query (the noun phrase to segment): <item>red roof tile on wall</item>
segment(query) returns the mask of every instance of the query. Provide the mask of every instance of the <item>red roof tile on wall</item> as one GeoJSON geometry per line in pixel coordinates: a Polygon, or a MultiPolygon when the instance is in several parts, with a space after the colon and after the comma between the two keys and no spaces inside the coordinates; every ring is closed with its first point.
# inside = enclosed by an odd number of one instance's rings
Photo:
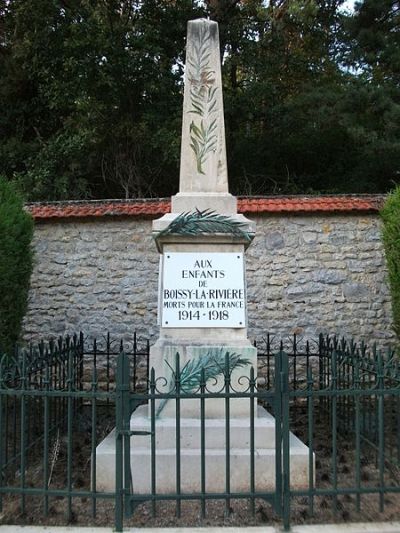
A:
{"type": "MultiPolygon", "coordinates": [[[[323,212],[338,213],[370,213],[377,212],[384,203],[384,195],[343,195],[341,196],[321,196],[243,197],[238,199],[238,212],[245,214],[259,214],[294,213],[302,214],[323,212]]],[[[55,219],[61,219],[126,216],[144,218],[156,218],[170,211],[170,200],[166,199],[142,200],[109,200],[42,203],[31,203],[26,205],[27,210],[31,213],[35,220],[40,221],[55,219]]]]}
{"type": "Polygon", "coordinates": [[[149,217],[154,218],[162,215],[170,211],[170,200],[161,199],[150,201],[145,200],[125,201],[112,200],[81,202],[32,203],[25,205],[35,220],[39,220],[59,218],[87,218],[98,217],[121,216],[149,217]]]}
{"type": "Polygon", "coordinates": [[[325,196],[305,197],[301,196],[295,197],[280,197],[258,198],[243,198],[239,200],[239,211],[243,213],[300,213],[323,212],[377,212],[383,204],[384,198],[382,195],[370,196],[357,196],[349,195],[347,196],[325,196]]]}

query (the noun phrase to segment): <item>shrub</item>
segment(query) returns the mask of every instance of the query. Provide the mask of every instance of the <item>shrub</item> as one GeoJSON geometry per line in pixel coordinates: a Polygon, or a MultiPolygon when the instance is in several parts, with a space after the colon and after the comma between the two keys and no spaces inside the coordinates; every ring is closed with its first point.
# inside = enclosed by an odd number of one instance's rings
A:
{"type": "Polygon", "coordinates": [[[33,233],[33,221],[31,216],[24,210],[23,201],[13,185],[0,176],[0,348],[1,352],[10,352],[20,336],[22,322],[27,306],[28,292],[33,263],[33,255],[31,244],[33,233]]]}
{"type": "Polygon", "coordinates": [[[381,212],[381,216],[383,220],[383,239],[389,275],[389,279],[392,301],[394,329],[400,339],[400,187],[397,187],[388,197],[381,212]]]}

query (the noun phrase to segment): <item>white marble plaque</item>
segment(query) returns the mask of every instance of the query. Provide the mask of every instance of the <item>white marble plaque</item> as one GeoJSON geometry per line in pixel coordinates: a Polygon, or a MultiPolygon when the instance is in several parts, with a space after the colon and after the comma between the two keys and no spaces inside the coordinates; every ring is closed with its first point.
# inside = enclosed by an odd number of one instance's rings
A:
{"type": "Polygon", "coordinates": [[[161,296],[160,300],[161,324],[164,328],[207,327],[245,328],[246,323],[244,268],[244,259],[242,253],[163,253],[163,277],[161,285],[161,296]]]}

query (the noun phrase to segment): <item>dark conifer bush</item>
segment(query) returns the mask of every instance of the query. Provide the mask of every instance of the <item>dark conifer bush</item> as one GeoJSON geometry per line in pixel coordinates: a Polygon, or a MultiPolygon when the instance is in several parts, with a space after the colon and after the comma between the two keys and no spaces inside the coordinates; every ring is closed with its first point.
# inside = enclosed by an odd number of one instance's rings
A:
{"type": "Polygon", "coordinates": [[[389,274],[389,281],[391,290],[394,330],[400,339],[400,187],[397,187],[389,196],[381,212],[383,223],[383,238],[389,274]]]}
{"type": "Polygon", "coordinates": [[[31,216],[24,210],[23,201],[13,185],[0,176],[0,349],[2,353],[9,353],[19,338],[23,318],[26,311],[29,286],[33,262],[33,255],[31,244],[33,233],[33,221],[31,216]]]}

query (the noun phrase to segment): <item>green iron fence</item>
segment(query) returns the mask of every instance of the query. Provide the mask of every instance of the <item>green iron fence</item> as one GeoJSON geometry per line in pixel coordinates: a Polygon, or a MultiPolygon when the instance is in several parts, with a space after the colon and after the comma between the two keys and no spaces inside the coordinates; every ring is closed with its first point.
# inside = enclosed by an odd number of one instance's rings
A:
{"type": "MultiPolygon", "coordinates": [[[[310,456],[308,486],[306,490],[285,490],[283,495],[285,511],[283,515],[284,524],[287,529],[290,523],[290,501],[295,496],[304,496],[308,498],[309,514],[313,514],[315,497],[329,496],[333,515],[339,514],[339,496],[354,496],[354,506],[357,511],[361,510],[362,496],[376,494],[379,501],[379,511],[384,512],[386,494],[399,494],[400,488],[399,468],[400,464],[400,420],[399,413],[400,383],[399,364],[395,352],[389,350],[384,354],[374,347],[369,351],[366,346],[328,338],[320,341],[325,356],[321,358],[318,384],[310,367],[307,372],[307,385],[300,389],[289,389],[284,396],[284,419],[290,419],[290,412],[299,402],[303,404],[307,415],[305,434],[310,456]],[[315,483],[311,454],[317,451],[314,445],[316,416],[326,413],[331,435],[330,458],[330,472],[319,486],[315,483]],[[352,459],[351,481],[341,482],[343,476],[340,470],[341,445],[344,441],[352,459]],[[369,474],[365,475],[364,466],[369,463],[369,474]]],[[[286,457],[287,469],[290,462],[289,450],[284,448],[283,453],[286,457]]],[[[284,365],[287,365],[287,357],[283,356],[284,365]]]]}
{"type": "MultiPolygon", "coordinates": [[[[22,484],[24,482],[25,460],[44,439],[50,437],[56,432],[63,432],[68,418],[68,401],[63,393],[69,385],[73,390],[80,390],[82,385],[82,351],[81,340],[76,337],[61,339],[56,343],[50,342],[47,346],[43,343],[24,351],[16,351],[13,356],[3,357],[0,366],[1,385],[0,406],[1,427],[0,450],[1,472],[6,479],[20,469],[22,484]],[[59,393],[51,401],[42,402],[43,398],[49,390],[59,393]],[[19,391],[16,395],[10,391],[19,391]]],[[[71,413],[76,412],[77,404],[76,399],[71,406],[71,413]]]]}
{"type": "Polygon", "coordinates": [[[102,500],[114,503],[116,531],[121,531],[125,519],[131,515],[139,503],[149,500],[152,514],[156,514],[158,501],[175,501],[177,517],[181,514],[182,501],[199,501],[201,516],[206,516],[208,500],[223,500],[228,514],[231,500],[249,500],[249,512],[254,515],[257,500],[269,502],[288,530],[293,518],[293,503],[299,498],[307,500],[309,518],[314,515],[316,500],[323,498],[333,514],[340,516],[345,498],[353,500],[347,503],[359,511],[367,495],[376,495],[380,510],[384,510],[386,494],[399,494],[400,438],[400,379],[399,364],[394,352],[382,353],[375,348],[322,336],[315,342],[304,341],[295,336],[284,340],[276,339],[269,335],[258,344],[258,369],[252,369],[246,378],[246,386],[237,391],[231,382],[231,362],[228,357],[219,367],[223,385],[217,390],[210,388],[205,368],[201,370],[195,388],[182,379],[183,366],[177,358],[174,369],[174,386],[166,389],[159,386],[160,377],[148,369],[148,342],[139,347],[135,336],[131,344],[114,343],[108,335],[100,341],[85,341],[83,334],[19,353],[13,359],[3,358],[0,369],[0,509],[18,498],[21,512],[29,513],[31,499],[41,508],[44,516],[50,515],[54,501],[64,509],[67,523],[74,520],[76,500],[84,498],[93,518],[102,500]],[[205,415],[208,403],[216,399],[223,402],[225,423],[225,478],[223,490],[216,493],[207,493],[206,432],[205,415]],[[182,489],[181,410],[183,402],[190,399],[198,402],[200,417],[200,490],[190,493],[182,489]],[[231,402],[239,398],[249,402],[249,490],[238,493],[232,490],[231,477],[232,471],[230,422],[231,402]],[[157,488],[157,406],[166,401],[173,402],[176,426],[175,490],[162,495],[157,488]],[[264,405],[275,416],[275,486],[268,490],[256,490],[256,445],[254,437],[254,402],[264,405]],[[149,404],[151,425],[148,437],[151,454],[151,487],[146,493],[135,492],[130,461],[132,434],[130,427],[131,413],[142,403],[149,404]],[[116,436],[115,491],[99,492],[96,479],[96,446],[115,426],[116,436]],[[308,446],[308,474],[305,487],[297,490],[290,478],[290,429],[308,446]],[[350,471],[344,472],[342,459],[345,454],[351,465],[350,471]],[[321,448],[321,435],[329,436],[328,443],[321,448]],[[368,461],[368,478],[364,473],[368,461]]]}

